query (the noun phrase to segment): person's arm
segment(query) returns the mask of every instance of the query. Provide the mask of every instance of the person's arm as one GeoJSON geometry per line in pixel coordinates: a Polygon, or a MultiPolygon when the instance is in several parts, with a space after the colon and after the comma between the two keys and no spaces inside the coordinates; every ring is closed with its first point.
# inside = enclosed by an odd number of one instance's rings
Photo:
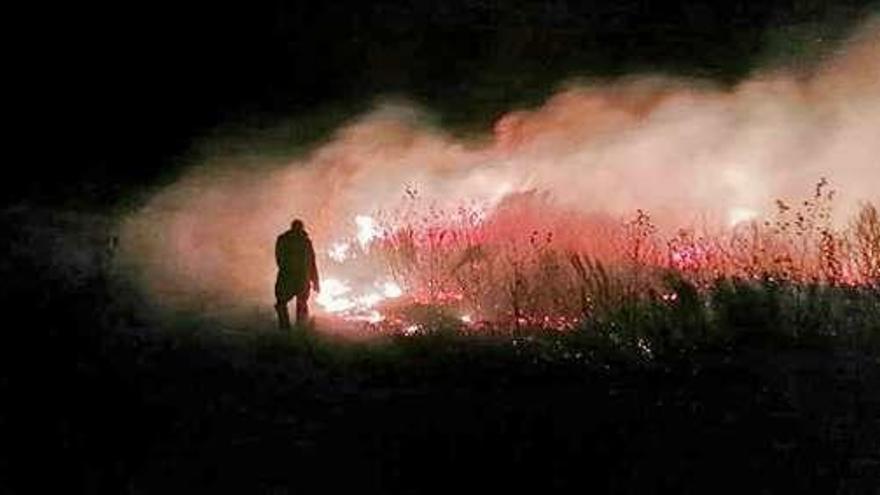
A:
{"type": "Polygon", "coordinates": [[[309,275],[311,283],[313,288],[316,292],[320,292],[320,288],[319,277],[316,262],[316,258],[313,246],[310,240],[308,243],[309,269],[309,275]]]}
{"type": "Polygon", "coordinates": [[[276,264],[279,269],[283,267],[284,261],[284,255],[282,247],[282,239],[280,236],[276,239],[275,250],[275,254],[276,264]]]}

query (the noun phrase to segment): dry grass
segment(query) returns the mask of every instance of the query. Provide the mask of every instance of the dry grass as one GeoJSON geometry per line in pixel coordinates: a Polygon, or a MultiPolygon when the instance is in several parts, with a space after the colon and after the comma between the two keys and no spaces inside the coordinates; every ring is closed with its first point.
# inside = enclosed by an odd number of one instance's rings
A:
{"type": "MultiPolygon", "coordinates": [[[[386,234],[370,248],[370,256],[378,256],[418,305],[452,308],[454,313],[472,315],[477,323],[520,331],[525,328],[562,329],[592,327],[614,321],[620,326],[666,325],[670,334],[689,332],[704,335],[710,326],[743,327],[760,323],[742,314],[751,312],[763,324],[781,324],[834,334],[842,324],[873,328],[880,317],[876,301],[880,280],[880,219],[876,206],[866,202],[848,225],[836,229],[831,222],[834,193],[822,179],[811,196],[794,206],[778,200],[776,213],[766,222],[753,222],[715,233],[686,228],[667,235],[661,234],[646,211],[637,211],[634,218],[611,225],[575,216],[543,214],[533,201],[485,219],[476,208],[462,208],[448,213],[432,207],[423,215],[418,208],[382,217],[386,234]]],[[[808,330],[789,330],[794,335],[808,330]]]]}

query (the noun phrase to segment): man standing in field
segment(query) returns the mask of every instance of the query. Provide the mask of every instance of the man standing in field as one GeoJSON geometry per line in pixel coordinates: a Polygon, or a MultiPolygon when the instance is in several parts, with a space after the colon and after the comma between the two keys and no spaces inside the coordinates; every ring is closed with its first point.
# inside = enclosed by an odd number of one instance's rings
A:
{"type": "Polygon", "coordinates": [[[277,237],[275,248],[275,254],[278,271],[275,287],[276,303],[275,307],[278,317],[278,322],[280,330],[287,330],[291,328],[287,304],[295,297],[296,301],[296,325],[305,325],[308,321],[308,301],[311,289],[320,292],[318,272],[316,265],[314,248],[301,220],[296,219],[292,221],[290,229],[277,237]]]}

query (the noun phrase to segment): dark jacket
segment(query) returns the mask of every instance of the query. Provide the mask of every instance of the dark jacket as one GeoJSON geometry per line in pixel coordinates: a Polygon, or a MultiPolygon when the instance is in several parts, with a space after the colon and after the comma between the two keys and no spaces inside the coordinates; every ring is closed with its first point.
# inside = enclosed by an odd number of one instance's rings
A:
{"type": "Polygon", "coordinates": [[[304,293],[310,289],[309,283],[318,284],[318,276],[313,245],[307,234],[303,231],[288,230],[276,238],[275,255],[278,268],[278,278],[276,284],[276,290],[281,295],[295,295],[304,293]]]}

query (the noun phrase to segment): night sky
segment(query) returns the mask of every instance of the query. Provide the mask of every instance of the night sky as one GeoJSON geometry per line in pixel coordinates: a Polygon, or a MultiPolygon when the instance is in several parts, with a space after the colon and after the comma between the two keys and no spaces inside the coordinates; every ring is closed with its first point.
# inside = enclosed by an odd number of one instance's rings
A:
{"type": "Polygon", "coordinates": [[[581,487],[596,493],[854,493],[875,493],[880,406],[880,312],[876,256],[880,240],[874,196],[878,95],[873,75],[880,0],[654,0],[365,0],[177,2],[33,3],[4,12],[7,145],[0,187],[1,299],[9,309],[0,356],[0,493],[296,493],[320,483],[322,493],[447,493],[462,486],[543,493],[581,487]],[[316,320],[289,333],[276,332],[273,242],[293,216],[304,219],[320,256],[322,294],[335,303],[363,302],[374,327],[311,299],[316,320]],[[482,148],[463,137],[490,137],[498,117],[540,105],[571,81],[595,83],[602,95],[653,75],[711,86],[702,99],[650,124],[635,111],[604,114],[578,95],[516,120],[510,148],[503,133],[482,148]],[[857,223],[838,229],[828,213],[834,205],[866,198],[857,223]],[[388,100],[419,111],[417,125],[368,113],[388,100]],[[724,92],[780,67],[779,88],[724,92]],[[835,52],[861,25],[872,31],[847,57],[835,52]],[[825,177],[792,196],[798,181],[833,168],[828,189],[825,177]],[[377,345],[349,346],[334,339],[378,335],[377,345]],[[339,246],[352,252],[348,264],[328,262],[339,246]],[[364,126],[342,126],[349,118],[367,114],[364,126]],[[780,210],[764,224],[762,204],[780,210]],[[369,153],[388,135],[387,153],[369,153]]]}
{"type": "MultiPolygon", "coordinates": [[[[538,103],[564,81],[576,77],[611,77],[633,73],[658,73],[706,78],[723,84],[734,83],[758,67],[773,64],[808,64],[879,6],[876,1],[731,1],[720,7],[692,1],[652,2],[641,0],[594,1],[502,2],[473,0],[380,2],[242,2],[237,6],[128,4],[108,6],[33,7],[14,51],[22,63],[27,96],[18,100],[27,111],[29,140],[24,166],[3,190],[6,201],[102,208],[123,204],[134,192],[171,180],[183,168],[194,139],[228,123],[255,128],[272,125],[277,119],[335,112],[342,119],[383,95],[405,96],[436,112],[444,126],[481,129],[510,107],[538,103]]],[[[335,117],[315,120],[314,130],[300,139],[317,139],[333,127],[335,117]]]]}

